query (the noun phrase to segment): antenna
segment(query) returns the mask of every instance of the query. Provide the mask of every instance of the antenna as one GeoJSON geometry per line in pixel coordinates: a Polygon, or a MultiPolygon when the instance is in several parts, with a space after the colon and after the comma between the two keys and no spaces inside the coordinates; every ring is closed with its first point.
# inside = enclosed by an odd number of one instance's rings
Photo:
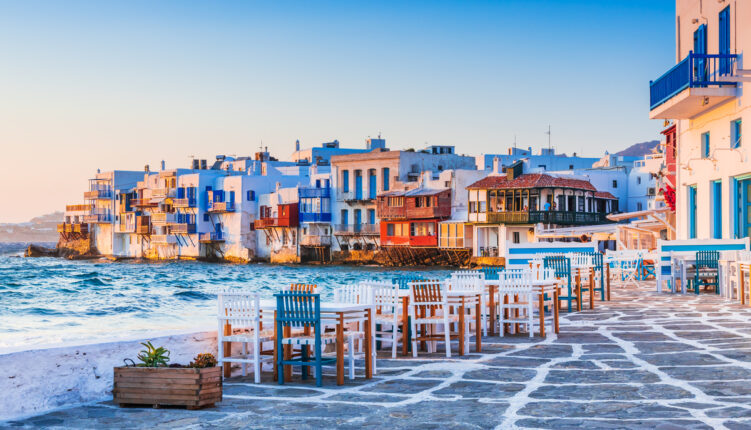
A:
{"type": "Polygon", "coordinates": [[[517,146],[517,136],[518,135],[514,134],[514,141],[513,146],[515,150],[517,146]]]}
{"type": "Polygon", "coordinates": [[[551,127],[550,124],[548,130],[545,134],[549,135],[548,136],[548,145],[549,151],[551,148],[551,127]]]}

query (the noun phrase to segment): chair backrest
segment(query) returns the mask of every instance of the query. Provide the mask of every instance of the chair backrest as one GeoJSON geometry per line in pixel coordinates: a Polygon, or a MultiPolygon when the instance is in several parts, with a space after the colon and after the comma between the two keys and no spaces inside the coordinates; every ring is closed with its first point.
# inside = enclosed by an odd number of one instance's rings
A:
{"type": "Polygon", "coordinates": [[[439,308],[446,303],[445,300],[446,298],[444,292],[447,288],[446,283],[438,281],[417,281],[409,283],[410,291],[410,303],[412,306],[419,307],[436,306],[439,308]]]}
{"type": "Polygon", "coordinates": [[[300,292],[313,293],[317,290],[317,285],[315,284],[291,284],[289,290],[287,291],[300,292]]]}
{"type": "Polygon", "coordinates": [[[595,252],[590,252],[580,253],[583,255],[589,256],[591,259],[592,264],[599,270],[603,269],[603,255],[602,253],[598,251],[593,251],[595,252]]]}
{"type": "Polygon", "coordinates": [[[596,242],[581,243],[575,242],[536,242],[534,243],[526,243],[509,245],[506,257],[506,268],[520,268],[529,267],[529,263],[538,255],[547,256],[555,256],[572,253],[588,253],[598,251],[596,242]]]}
{"type": "Polygon", "coordinates": [[[484,279],[491,280],[499,280],[499,274],[505,270],[505,267],[501,266],[483,266],[478,270],[483,273],[484,279]]]}
{"type": "Polygon", "coordinates": [[[696,251],[696,267],[700,269],[701,268],[707,268],[714,269],[718,268],[720,254],[719,251],[696,251]]]}
{"type": "Polygon", "coordinates": [[[409,283],[417,281],[425,281],[426,279],[418,275],[402,275],[397,277],[392,278],[392,283],[399,286],[400,289],[409,289],[409,283]]]}
{"type": "Polygon", "coordinates": [[[372,304],[373,300],[372,295],[372,289],[366,285],[360,284],[355,285],[347,285],[337,288],[334,292],[334,300],[339,303],[362,304],[372,304]]]}
{"type": "Polygon", "coordinates": [[[286,327],[291,327],[295,328],[304,327],[320,326],[320,295],[310,293],[291,291],[283,291],[274,295],[277,301],[276,323],[286,327]]]}
{"type": "Polygon", "coordinates": [[[570,279],[571,273],[571,261],[568,257],[560,256],[549,256],[544,259],[544,268],[550,268],[554,270],[554,275],[558,278],[565,278],[570,279]]]}
{"type": "Polygon", "coordinates": [[[218,320],[232,325],[234,329],[254,328],[256,322],[260,321],[260,298],[258,294],[249,292],[239,291],[220,291],[218,294],[218,312],[217,316],[218,320]]]}
{"type": "Polygon", "coordinates": [[[366,281],[360,283],[371,290],[372,303],[375,307],[377,313],[396,313],[401,301],[399,294],[399,286],[391,283],[379,281],[366,281]]]}
{"type": "Polygon", "coordinates": [[[522,270],[518,271],[508,271],[502,275],[502,278],[499,287],[499,292],[532,292],[532,287],[533,273],[529,270],[522,270]]]}
{"type": "Polygon", "coordinates": [[[457,272],[453,272],[449,284],[450,289],[457,290],[469,290],[483,292],[486,284],[484,282],[485,278],[484,273],[480,271],[459,271],[457,272]]]}

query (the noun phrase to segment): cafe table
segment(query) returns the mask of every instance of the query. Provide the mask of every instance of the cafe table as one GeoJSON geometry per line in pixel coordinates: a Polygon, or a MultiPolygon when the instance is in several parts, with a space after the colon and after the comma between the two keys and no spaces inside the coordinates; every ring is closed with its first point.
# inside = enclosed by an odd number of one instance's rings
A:
{"type": "MultiPolygon", "coordinates": [[[[344,385],[344,325],[353,322],[363,322],[365,337],[364,345],[365,349],[365,373],[367,379],[371,379],[373,366],[372,335],[371,328],[373,312],[373,305],[367,304],[340,303],[322,300],[320,303],[321,319],[322,326],[331,325],[336,325],[336,363],[337,385],[344,385]]],[[[262,311],[275,312],[277,304],[276,300],[267,300],[260,300],[260,307],[262,311]]],[[[291,346],[287,345],[284,353],[291,355],[291,346]]],[[[276,324],[274,324],[275,338],[276,336],[276,324]]],[[[289,371],[291,377],[291,367],[289,371]]]]}
{"type": "MultiPolygon", "coordinates": [[[[476,322],[475,346],[476,352],[481,352],[481,346],[482,342],[481,337],[481,293],[473,290],[454,290],[450,289],[445,292],[449,305],[458,307],[465,309],[474,305],[476,308],[476,322]]],[[[402,304],[402,333],[409,333],[409,307],[410,289],[399,289],[399,294],[402,304]]],[[[469,342],[466,341],[463,329],[459,331],[459,356],[469,352],[469,342]]],[[[406,336],[403,336],[403,355],[408,355],[409,342],[407,340],[406,336]]],[[[459,326],[464,328],[465,316],[465,312],[459,312],[459,326]]]]}
{"type": "MultiPolygon", "coordinates": [[[[559,281],[556,279],[553,278],[549,279],[537,279],[532,281],[533,290],[538,292],[539,307],[540,331],[541,336],[545,338],[544,309],[545,294],[550,294],[553,298],[553,312],[554,330],[556,334],[559,333],[559,293],[558,289],[559,281]]],[[[500,280],[489,280],[485,279],[485,284],[488,288],[489,299],[488,302],[491,310],[489,321],[490,326],[488,332],[489,335],[495,335],[495,302],[496,290],[500,280]]]]}
{"type": "Polygon", "coordinates": [[[589,290],[589,305],[590,309],[594,309],[595,273],[596,275],[595,265],[591,264],[571,264],[571,271],[574,276],[577,298],[577,311],[582,311],[582,299],[581,280],[584,273],[588,272],[589,290]]]}

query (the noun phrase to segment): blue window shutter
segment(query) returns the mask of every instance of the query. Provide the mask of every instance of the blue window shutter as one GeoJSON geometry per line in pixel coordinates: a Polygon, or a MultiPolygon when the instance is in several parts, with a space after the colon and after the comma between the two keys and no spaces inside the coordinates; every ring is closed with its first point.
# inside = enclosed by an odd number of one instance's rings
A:
{"type": "MultiPolygon", "coordinates": [[[[720,12],[719,17],[719,54],[723,54],[725,55],[730,54],[730,21],[729,17],[730,5],[720,12]]],[[[720,73],[725,74],[730,73],[731,70],[730,59],[724,58],[720,58],[720,73]]]]}

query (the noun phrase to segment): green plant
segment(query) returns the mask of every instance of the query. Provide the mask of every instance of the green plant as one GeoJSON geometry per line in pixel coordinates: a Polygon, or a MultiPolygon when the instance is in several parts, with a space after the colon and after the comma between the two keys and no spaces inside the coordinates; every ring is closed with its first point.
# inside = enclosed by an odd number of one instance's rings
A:
{"type": "Polygon", "coordinates": [[[190,364],[189,367],[198,368],[203,368],[214,367],[218,364],[215,356],[209,353],[203,353],[197,355],[190,364]]]}
{"type": "Polygon", "coordinates": [[[146,349],[140,352],[137,357],[142,362],[137,365],[140,367],[162,367],[166,366],[170,359],[170,352],[163,347],[155,348],[150,341],[145,343],[141,343],[146,349]]]}

